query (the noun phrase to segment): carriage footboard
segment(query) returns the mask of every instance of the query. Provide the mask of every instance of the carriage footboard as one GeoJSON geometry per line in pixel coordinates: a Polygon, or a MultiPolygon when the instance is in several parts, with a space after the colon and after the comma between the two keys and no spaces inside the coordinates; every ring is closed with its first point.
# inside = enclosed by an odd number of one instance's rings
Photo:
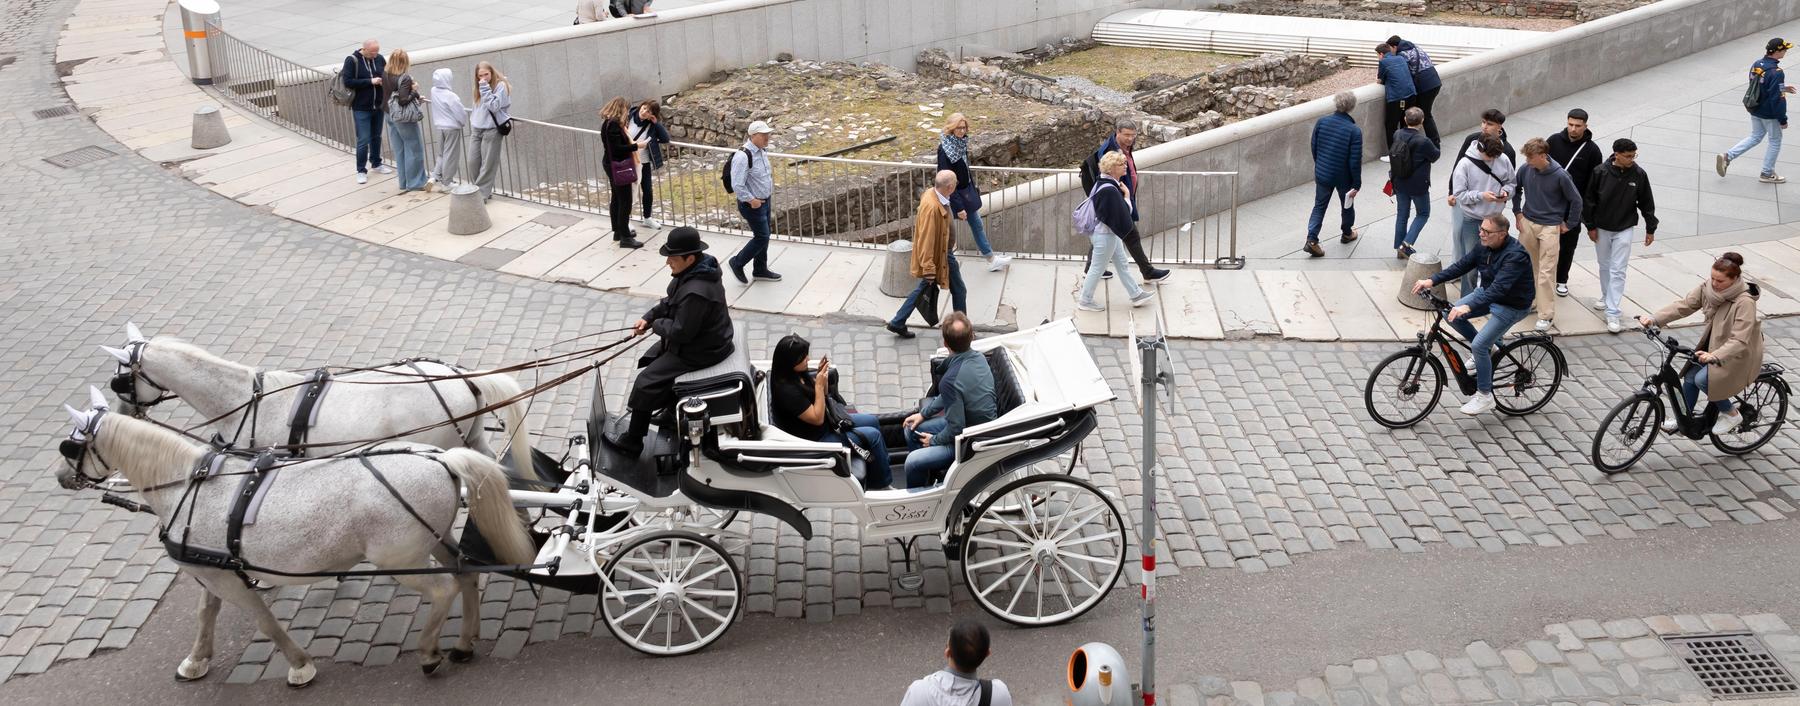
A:
{"type": "Polygon", "coordinates": [[[785,502],[768,495],[746,491],[717,489],[707,484],[696,481],[684,471],[679,478],[680,491],[686,498],[701,505],[717,509],[753,512],[771,516],[795,528],[806,541],[813,537],[812,525],[800,510],[785,502]]]}

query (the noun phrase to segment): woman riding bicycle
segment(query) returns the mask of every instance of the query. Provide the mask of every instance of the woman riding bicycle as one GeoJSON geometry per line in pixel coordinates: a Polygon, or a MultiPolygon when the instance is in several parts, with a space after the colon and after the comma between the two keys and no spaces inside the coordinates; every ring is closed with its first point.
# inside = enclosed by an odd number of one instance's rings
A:
{"type": "MultiPolygon", "coordinates": [[[[1705,389],[1710,404],[1717,408],[1718,416],[1712,428],[1713,434],[1724,434],[1737,427],[1743,418],[1733,407],[1731,399],[1750,385],[1760,373],[1764,355],[1763,338],[1757,314],[1758,288],[1742,279],[1743,256],[1735,252],[1726,252],[1712,264],[1709,278],[1686,296],[1664,308],[1651,317],[1637,317],[1643,326],[1662,326],[1700,311],[1704,314],[1704,332],[1695,346],[1695,359],[1703,365],[1691,366],[1684,374],[1683,391],[1687,408],[1697,416],[1701,412],[1695,408],[1700,389],[1705,389]]],[[[1664,431],[1673,431],[1676,423],[1671,419],[1663,424],[1664,431]]]]}

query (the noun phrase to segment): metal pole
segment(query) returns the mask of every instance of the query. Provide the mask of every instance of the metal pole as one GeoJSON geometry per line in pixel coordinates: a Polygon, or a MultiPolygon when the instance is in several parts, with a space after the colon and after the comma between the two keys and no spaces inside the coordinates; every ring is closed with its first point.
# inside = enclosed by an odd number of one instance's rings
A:
{"type": "Polygon", "coordinates": [[[1139,353],[1142,359],[1142,371],[1140,404],[1143,423],[1143,452],[1141,474],[1143,509],[1140,531],[1142,550],[1142,624],[1143,630],[1141,684],[1144,706],[1155,705],[1155,603],[1157,518],[1155,510],[1156,478],[1157,387],[1163,376],[1158,367],[1158,354],[1165,344],[1160,326],[1155,336],[1138,340],[1139,353]]]}

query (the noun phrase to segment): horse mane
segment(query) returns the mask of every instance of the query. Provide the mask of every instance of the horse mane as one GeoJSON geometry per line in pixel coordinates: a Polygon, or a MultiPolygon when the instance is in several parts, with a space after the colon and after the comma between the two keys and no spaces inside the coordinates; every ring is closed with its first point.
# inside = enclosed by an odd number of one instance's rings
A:
{"type": "Polygon", "coordinates": [[[93,442],[112,468],[125,474],[134,488],[147,488],[173,480],[187,473],[204,453],[204,449],[173,432],[122,414],[109,414],[102,417],[102,427],[93,442]]]}
{"type": "Polygon", "coordinates": [[[203,363],[236,369],[248,373],[254,373],[254,368],[246,365],[225,359],[182,339],[168,336],[159,336],[152,340],[153,344],[167,352],[193,358],[203,363]]]}

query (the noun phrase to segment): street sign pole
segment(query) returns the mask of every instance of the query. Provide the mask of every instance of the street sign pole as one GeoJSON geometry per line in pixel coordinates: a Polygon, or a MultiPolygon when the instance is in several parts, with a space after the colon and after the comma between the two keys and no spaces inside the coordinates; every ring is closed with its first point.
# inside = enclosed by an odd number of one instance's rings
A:
{"type": "Polygon", "coordinates": [[[1141,681],[1144,706],[1155,706],[1155,619],[1156,549],[1158,526],[1155,508],[1157,459],[1155,446],[1158,404],[1157,386],[1166,382],[1166,373],[1160,369],[1161,357],[1167,347],[1159,324],[1155,336],[1137,340],[1138,354],[1141,360],[1141,388],[1139,403],[1143,425],[1143,443],[1141,477],[1143,508],[1140,530],[1142,549],[1142,627],[1143,631],[1141,681]]]}

